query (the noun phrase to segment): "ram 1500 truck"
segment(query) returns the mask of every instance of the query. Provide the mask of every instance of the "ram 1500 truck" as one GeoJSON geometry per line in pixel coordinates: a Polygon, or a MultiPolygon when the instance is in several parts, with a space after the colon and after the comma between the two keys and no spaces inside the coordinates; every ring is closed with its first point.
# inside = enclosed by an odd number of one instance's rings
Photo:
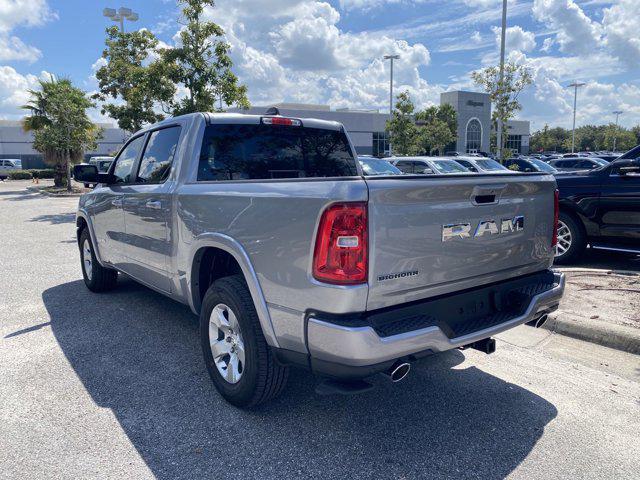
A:
{"type": "Polygon", "coordinates": [[[554,177],[540,173],[456,175],[364,175],[343,125],[335,122],[283,117],[276,113],[261,115],[199,113],[168,119],[132,135],[105,174],[92,165],[75,166],[75,180],[98,185],[79,199],[77,230],[83,278],[90,291],[101,292],[115,288],[119,271],[165,295],[188,305],[200,319],[200,332],[205,364],[216,388],[226,400],[239,407],[252,407],[277,395],[284,387],[290,366],[301,366],[324,378],[321,385],[338,392],[364,389],[366,376],[386,372],[395,381],[407,375],[411,361],[450,349],[472,347],[491,352],[495,344],[490,336],[526,322],[542,322],[557,307],[564,288],[564,275],[550,270],[555,250],[558,201],[554,177]]]}

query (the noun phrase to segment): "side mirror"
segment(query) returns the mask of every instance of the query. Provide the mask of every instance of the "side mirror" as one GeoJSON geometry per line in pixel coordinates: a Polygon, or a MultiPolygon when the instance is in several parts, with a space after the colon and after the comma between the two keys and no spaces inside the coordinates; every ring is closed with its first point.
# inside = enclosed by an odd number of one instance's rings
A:
{"type": "Polygon", "coordinates": [[[430,168],[426,168],[421,172],[424,174],[434,174],[433,170],[430,168]]]}
{"type": "Polygon", "coordinates": [[[99,173],[97,166],[92,164],[79,164],[74,166],[73,175],[74,179],[79,182],[87,184],[108,183],[109,175],[99,173]]]}

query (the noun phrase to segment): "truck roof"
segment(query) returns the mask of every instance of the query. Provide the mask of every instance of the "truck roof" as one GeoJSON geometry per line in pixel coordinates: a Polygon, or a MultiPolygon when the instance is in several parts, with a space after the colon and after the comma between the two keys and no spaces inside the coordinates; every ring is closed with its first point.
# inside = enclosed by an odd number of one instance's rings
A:
{"type": "Polygon", "coordinates": [[[305,117],[295,117],[280,115],[272,115],[266,114],[262,115],[235,113],[205,113],[205,115],[209,124],[225,123],[244,124],[260,124],[263,117],[279,117],[296,119],[301,121],[303,127],[316,128],[334,130],[339,130],[343,128],[342,124],[338,122],[305,117]]]}
{"type": "Polygon", "coordinates": [[[158,122],[144,127],[138,132],[144,132],[158,127],[175,123],[175,119],[190,119],[194,117],[204,117],[205,121],[209,124],[260,124],[263,117],[273,117],[278,116],[284,118],[290,118],[302,121],[302,127],[323,129],[341,131],[344,127],[340,122],[311,118],[264,114],[264,115],[233,113],[196,112],[175,117],[170,117],[158,122]]]}

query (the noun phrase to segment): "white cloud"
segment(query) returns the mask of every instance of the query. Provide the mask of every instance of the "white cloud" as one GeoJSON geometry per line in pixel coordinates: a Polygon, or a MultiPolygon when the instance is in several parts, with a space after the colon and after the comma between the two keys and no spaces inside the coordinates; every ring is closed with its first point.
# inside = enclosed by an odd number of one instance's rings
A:
{"type": "Polygon", "coordinates": [[[389,62],[382,62],[383,54],[396,53],[402,57],[394,63],[394,76],[397,89],[404,87],[415,93],[416,102],[433,101],[433,88],[421,78],[419,70],[430,63],[430,52],[423,44],[395,40],[389,36],[372,33],[352,33],[342,31],[338,26],[341,14],[327,2],[308,0],[274,0],[278,5],[255,0],[219,0],[214,11],[207,12],[224,28],[229,43],[235,71],[241,82],[247,84],[251,102],[255,104],[263,104],[285,101],[316,103],[328,103],[337,107],[386,108],[388,101],[389,62]]]}
{"type": "Polygon", "coordinates": [[[554,38],[550,37],[544,39],[543,44],[540,50],[546,53],[548,53],[551,49],[555,43],[555,42],[554,38]]]}
{"type": "Polygon", "coordinates": [[[3,34],[0,33],[0,61],[25,61],[32,63],[39,59],[42,55],[41,51],[34,47],[27,45],[17,37],[3,34]]]}
{"type": "Polygon", "coordinates": [[[29,98],[28,90],[37,88],[39,78],[50,78],[47,72],[41,72],[40,77],[32,74],[23,75],[19,73],[13,68],[9,66],[0,66],[0,118],[16,119],[24,116],[25,111],[19,108],[28,102],[29,98]]]}
{"type": "Polygon", "coordinates": [[[605,43],[612,53],[622,60],[633,66],[640,66],[640,1],[636,0],[619,0],[617,4],[603,10],[603,25],[606,36],[605,43]]]}
{"type": "Polygon", "coordinates": [[[535,19],[558,31],[556,38],[560,51],[571,54],[588,54],[601,45],[602,29],[601,25],[588,17],[582,9],[572,0],[534,0],[532,11],[535,19]]]}
{"type": "MultiPolygon", "coordinates": [[[[536,48],[535,34],[524,30],[519,26],[514,26],[506,28],[505,43],[505,51],[507,52],[515,50],[517,51],[528,52],[536,48]]],[[[501,41],[501,28],[497,27],[492,27],[492,30],[495,36],[496,44],[499,48],[501,41]]]]}
{"type": "Polygon", "coordinates": [[[11,35],[12,30],[18,26],[23,26],[30,27],[39,26],[56,17],[49,7],[46,0],[0,0],[0,61],[26,61],[32,64],[42,56],[40,50],[32,46],[26,45],[20,38],[11,35]]]}

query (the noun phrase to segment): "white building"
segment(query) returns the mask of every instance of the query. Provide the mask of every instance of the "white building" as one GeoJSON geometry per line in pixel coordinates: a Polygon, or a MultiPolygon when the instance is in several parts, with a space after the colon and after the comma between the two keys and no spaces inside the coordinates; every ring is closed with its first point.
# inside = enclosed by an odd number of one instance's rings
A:
{"type": "Polygon", "coordinates": [[[389,114],[381,113],[377,110],[331,109],[329,105],[286,103],[278,103],[267,106],[254,106],[247,110],[231,109],[229,111],[252,114],[264,114],[269,107],[277,107],[282,115],[301,118],[316,118],[326,120],[338,121],[344,125],[358,153],[365,155],[383,156],[388,150],[388,136],[386,132],[386,123],[389,118],[389,114]]]}
{"type": "MultiPolygon", "coordinates": [[[[16,121],[0,120],[0,158],[18,158],[22,160],[22,165],[24,169],[36,168],[44,168],[45,165],[42,158],[42,154],[33,149],[33,133],[24,131],[20,121],[16,121]]],[[[108,155],[118,150],[122,145],[127,137],[124,131],[111,124],[97,124],[97,126],[103,129],[102,134],[102,138],[98,140],[96,151],[86,152],[85,157],[96,155],[108,155]]]]}

